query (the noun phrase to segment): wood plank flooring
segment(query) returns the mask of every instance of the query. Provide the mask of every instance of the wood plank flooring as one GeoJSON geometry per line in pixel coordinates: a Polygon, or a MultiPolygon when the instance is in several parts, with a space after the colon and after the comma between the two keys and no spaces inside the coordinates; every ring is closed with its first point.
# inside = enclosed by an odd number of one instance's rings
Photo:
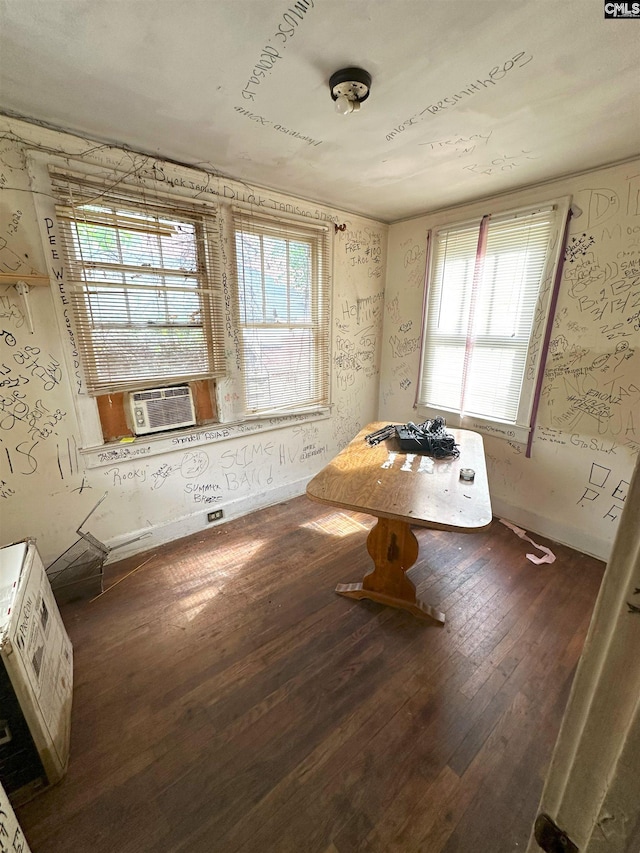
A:
{"type": "Polygon", "coordinates": [[[557,561],[537,567],[525,558],[527,545],[496,520],[486,532],[470,535],[415,529],[422,551],[411,574],[420,595],[448,615],[443,628],[369,601],[356,602],[334,594],[335,583],[359,580],[371,564],[364,544],[372,518],[324,506],[301,497],[107,567],[102,597],[66,605],[62,611],[75,651],[75,684],[70,765],[66,780],[18,810],[18,817],[34,853],[416,853],[512,853],[524,849],[604,568],[603,563],[551,542],[557,561]]]}

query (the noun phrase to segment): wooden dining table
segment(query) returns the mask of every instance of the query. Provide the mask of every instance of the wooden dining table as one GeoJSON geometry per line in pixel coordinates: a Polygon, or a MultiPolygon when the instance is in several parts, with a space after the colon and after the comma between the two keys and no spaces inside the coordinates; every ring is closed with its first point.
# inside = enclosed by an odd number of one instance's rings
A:
{"type": "Polygon", "coordinates": [[[319,502],[375,516],[378,521],[368,534],[367,549],[374,566],[359,582],[339,583],[335,591],[341,595],[357,599],[364,598],[409,611],[416,616],[444,624],[445,614],[416,596],[416,586],[406,573],[418,561],[419,543],[411,527],[416,526],[448,531],[471,533],[486,529],[491,524],[492,514],[482,436],[475,432],[459,429],[446,429],[454,438],[459,451],[459,457],[438,459],[424,454],[402,451],[397,437],[393,436],[371,447],[366,440],[367,436],[387,425],[383,422],[369,424],[324,468],[309,483],[306,490],[308,497],[319,502]],[[472,470],[473,480],[462,479],[461,469],[472,470]]]}

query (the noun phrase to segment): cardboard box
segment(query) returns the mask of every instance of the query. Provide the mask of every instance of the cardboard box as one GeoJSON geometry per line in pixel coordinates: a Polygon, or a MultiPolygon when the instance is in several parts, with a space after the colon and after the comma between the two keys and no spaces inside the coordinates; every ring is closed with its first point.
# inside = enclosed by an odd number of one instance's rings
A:
{"type": "Polygon", "coordinates": [[[12,853],[32,853],[17,820],[7,795],[1,784],[0,787],[0,851],[12,851],[12,853]]]}
{"type": "Polygon", "coordinates": [[[14,805],[24,802],[63,777],[68,764],[73,680],[73,664],[72,647],[66,632],[34,539],[28,539],[0,549],[0,781],[14,805]]]}

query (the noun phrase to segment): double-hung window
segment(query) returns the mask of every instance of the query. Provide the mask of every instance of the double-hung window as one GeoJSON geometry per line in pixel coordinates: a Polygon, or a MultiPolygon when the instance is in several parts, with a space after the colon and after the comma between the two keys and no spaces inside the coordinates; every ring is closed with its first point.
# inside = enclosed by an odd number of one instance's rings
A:
{"type": "Polygon", "coordinates": [[[234,212],[234,224],[240,342],[242,354],[245,403],[247,414],[251,415],[317,408],[329,403],[330,316],[329,238],[327,226],[263,216],[236,208],[234,212]]]}
{"type": "Polygon", "coordinates": [[[433,233],[423,333],[422,354],[417,404],[427,416],[443,413],[450,424],[490,428],[492,432],[525,440],[529,428],[545,330],[567,212],[568,199],[549,205],[504,213],[441,228],[433,233]]]}
{"type": "Polygon", "coordinates": [[[173,199],[151,198],[124,184],[111,185],[98,178],[51,171],[51,180],[58,202],[56,210],[62,233],[78,343],[87,393],[97,395],[194,380],[209,379],[224,374],[222,306],[217,265],[215,212],[173,199]]]}

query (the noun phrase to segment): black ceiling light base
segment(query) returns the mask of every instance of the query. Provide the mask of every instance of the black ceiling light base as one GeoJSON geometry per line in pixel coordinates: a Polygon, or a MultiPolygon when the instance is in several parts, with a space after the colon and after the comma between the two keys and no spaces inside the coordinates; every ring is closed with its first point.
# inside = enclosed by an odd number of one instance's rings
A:
{"type": "Polygon", "coordinates": [[[337,108],[341,105],[347,105],[346,109],[338,110],[346,113],[358,108],[361,103],[366,100],[369,96],[372,79],[370,74],[361,68],[349,67],[338,71],[332,74],[329,83],[331,96],[334,101],[338,101],[337,108]]]}

